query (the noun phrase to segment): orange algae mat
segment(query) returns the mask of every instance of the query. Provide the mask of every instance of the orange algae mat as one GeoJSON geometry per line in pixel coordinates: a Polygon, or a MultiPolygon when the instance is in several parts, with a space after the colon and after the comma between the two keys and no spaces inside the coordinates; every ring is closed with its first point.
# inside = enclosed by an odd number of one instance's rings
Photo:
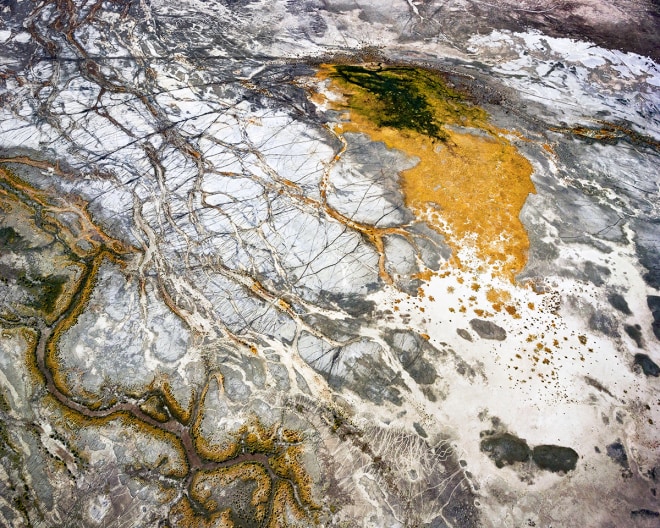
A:
{"type": "Polygon", "coordinates": [[[429,218],[431,226],[444,235],[454,254],[453,262],[464,269],[467,265],[456,256],[460,248],[473,247],[477,257],[497,274],[513,279],[526,263],[529,240],[519,215],[527,196],[535,191],[531,178],[532,166],[504,136],[504,132],[490,124],[485,110],[471,104],[464,96],[447,86],[438,75],[426,70],[406,67],[372,67],[353,65],[323,65],[317,76],[323,80],[330,79],[330,91],[342,96],[340,100],[331,102],[333,109],[349,111],[349,120],[341,123],[339,132],[358,132],[367,134],[373,141],[382,141],[390,148],[397,149],[420,159],[416,166],[403,172],[401,184],[407,206],[419,217],[429,218]]]}

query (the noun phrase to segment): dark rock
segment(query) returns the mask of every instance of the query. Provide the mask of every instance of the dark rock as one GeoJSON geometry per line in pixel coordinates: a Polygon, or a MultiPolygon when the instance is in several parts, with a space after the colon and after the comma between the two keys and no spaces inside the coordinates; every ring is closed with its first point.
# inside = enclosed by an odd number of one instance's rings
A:
{"type": "Polygon", "coordinates": [[[613,460],[627,470],[629,467],[627,455],[624,447],[622,443],[618,440],[611,444],[606,447],[607,455],[613,460]]]}
{"type": "Polygon", "coordinates": [[[458,328],[456,331],[459,336],[464,339],[468,341],[472,342],[472,337],[468,331],[464,329],[458,328]]]}
{"type": "Polygon", "coordinates": [[[625,299],[621,294],[616,293],[612,293],[608,295],[608,300],[612,307],[623,313],[627,315],[631,315],[632,313],[625,299]]]}
{"type": "Polygon", "coordinates": [[[660,288],[660,268],[657,264],[660,260],[660,243],[657,242],[660,240],[660,220],[646,221],[640,219],[635,222],[631,226],[635,233],[635,245],[640,264],[647,270],[643,277],[646,283],[653,288],[660,288]]]}
{"type": "Polygon", "coordinates": [[[553,445],[542,445],[534,447],[532,454],[532,459],[539,468],[555,472],[567,472],[575,469],[577,461],[579,457],[578,453],[571,448],[553,445]]]}
{"type": "Polygon", "coordinates": [[[652,518],[656,518],[660,517],[660,512],[655,511],[647,509],[638,509],[640,510],[635,510],[631,511],[631,517],[652,518]]]}
{"type": "Polygon", "coordinates": [[[506,333],[505,329],[489,321],[475,318],[471,320],[469,324],[476,333],[482,338],[502,341],[506,339],[506,333]]]}
{"type": "Polygon", "coordinates": [[[660,296],[647,296],[647,302],[648,306],[653,316],[653,321],[652,326],[653,332],[656,338],[660,340],[660,296]]]}
{"type": "Polygon", "coordinates": [[[625,331],[630,338],[634,340],[638,348],[643,348],[643,340],[640,325],[636,324],[637,325],[625,325],[624,328],[625,331]]]}
{"type": "Polygon", "coordinates": [[[502,468],[505,464],[510,465],[519,462],[525,462],[529,460],[531,455],[531,451],[526,441],[516,437],[508,433],[497,434],[483,439],[480,445],[481,451],[487,453],[489,457],[493,460],[498,468],[502,468]]]}
{"type": "Polygon", "coordinates": [[[419,435],[420,437],[425,438],[428,436],[426,432],[420,424],[414,421],[413,426],[415,430],[419,435]]]}
{"type": "Polygon", "coordinates": [[[660,368],[648,355],[640,353],[635,354],[634,361],[634,365],[639,365],[646,376],[651,376],[656,377],[660,376],[660,368]]]}

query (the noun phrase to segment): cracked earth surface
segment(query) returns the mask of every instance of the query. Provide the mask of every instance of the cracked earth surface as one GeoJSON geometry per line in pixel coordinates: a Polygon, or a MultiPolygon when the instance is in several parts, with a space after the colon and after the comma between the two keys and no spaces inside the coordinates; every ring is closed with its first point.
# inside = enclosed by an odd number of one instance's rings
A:
{"type": "Polygon", "coordinates": [[[660,234],[657,166],[660,140],[657,5],[652,2],[421,2],[128,1],[1,2],[0,6],[0,524],[8,526],[345,527],[655,526],[658,521],[660,325],[660,234]]]}

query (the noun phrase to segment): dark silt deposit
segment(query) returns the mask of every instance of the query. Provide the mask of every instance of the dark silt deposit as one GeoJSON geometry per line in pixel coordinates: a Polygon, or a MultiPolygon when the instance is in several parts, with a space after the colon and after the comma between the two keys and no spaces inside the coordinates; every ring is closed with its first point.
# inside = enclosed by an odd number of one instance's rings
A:
{"type": "Polygon", "coordinates": [[[532,452],[532,459],[539,468],[555,472],[566,472],[574,470],[579,457],[578,453],[571,448],[553,445],[542,445],[535,446],[532,452]]]}
{"type": "Polygon", "coordinates": [[[652,314],[653,318],[652,326],[655,337],[660,341],[660,296],[647,296],[647,302],[648,306],[652,314]]]}
{"type": "Polygon", "coordinates": [[[475,318],[471,320],[469,324],[472,328],[481,338],[486,339],[501,341],[505,340],[507,335],[506,330],[493,322],[475,318]]]}
{"type": "Polygon", "coordinates": [[[510,465],[532,461],[540,469],[557,473],[575,470],[579,455],[573,448],[554,445],[540,445],[530,448],[526,441],[508,433],[500,433],[484,437],[481,441],[480,447],[482,452],[488,454],[498,468],[510,465]]]}
{"type": "Polygon", "coordinates": [[[615,462],[625,469],[629,469],[628,457],[625,448],[621,442],[618,440],[610,444],[606,448],[607,456],[611,458],[615,462]]]}
{"type": "Polygon", "coordinates": [[[636,353],[634,359],[634,364],[639,366],[644,374],[647,376],[657,377],[660,376],[660,368],[648,355],[640,353],[636,353]]]}
{"type": "Polygon", "coordinates": [[[480,445],[481,451],[487,453],[499,469],[506,465],[510,465],[521,462],[525,462],[529,460],[532,453],[526,441],[508,433],[504,433],[486,437],[482,440],[480,445]]]}
{"type": "Polygon", "coordinates": [[[626,315],[631,315],[632,313],[626,300],[624,296],[618,293],[612,293],[608,295],[608,300],[613,307],[622,313],[626,315]]]}

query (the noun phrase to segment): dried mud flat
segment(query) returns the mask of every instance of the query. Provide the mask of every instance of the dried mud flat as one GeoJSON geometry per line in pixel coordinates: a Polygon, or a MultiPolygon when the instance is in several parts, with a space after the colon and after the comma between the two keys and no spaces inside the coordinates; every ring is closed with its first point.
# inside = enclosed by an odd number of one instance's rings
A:
{"type": "Polygon", "coordinates": [[[15,0],[0,3],[0,526],[181,527],[650,527],[658,524],[660,336],[660,250],[658,8],[655,2],[275,1],[30,2],[15,0]]]}
{"type": "Polygon", "coordinates": [[[602,47],[645,55],[657,60],[660,47],[660,36],[657,29],[660,19],[657,0],[619,0],[611,2],[595,2],[586,0],[568,1],[555,0],[551,1],[528,0],[521,2],[513,2],[509,0],[495,0],[490,2],[472,1],[469,10],[476,18],[487,20],[488,27],[518,31],[533,28],[553,37],[566,37],[582,40],[590,41],[602,47]]]}

